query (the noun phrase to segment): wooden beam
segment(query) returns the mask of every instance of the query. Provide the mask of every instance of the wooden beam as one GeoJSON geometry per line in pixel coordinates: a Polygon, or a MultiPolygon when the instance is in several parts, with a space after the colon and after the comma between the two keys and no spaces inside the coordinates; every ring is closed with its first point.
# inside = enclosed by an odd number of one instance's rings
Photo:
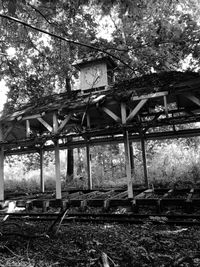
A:
{"type": "Polygon", "coordinates": [[[58,128],[58,133],[60,133],[65,127],[67,123],[68,123],[72,116],[72,114],[68,114],[70,115],[67,115],[58,128]]]}
{"type": "Polygon", "coordinates": [[[117,122],[121,122],[121,120],[117,115],[107,108],[106,107],[102,107],[102,110],[114,120],[117,122]]]}
{"type": "Polygon", "coordinates": [[[40,114],[36,114],[23,117],[22,120],[28,120],[40,118],[44,116],[45,114],[45,112],[44,112],[40,114]]]}
{"type": "Polygon", "coordinates": [[[200,106],[200,99],[195,96],[191,94],[185,94],[183,95],[197,105],[200,106]]]}
{"type": "Polygon", "coordinates": [[[126,104],[122,102],[121,105],[121,118],[123,126],[125,123],[126,125],[126,104]]]}
{"type": "Polygon", "coordinates": [[[133,143],[131,140],[129,143],[130,157],[131,172],[133,175],[134,173],[134,152],[133,143]]]}
{"type": "Polygon", "coordinates": [[[162,91],[164,92],[159,92],[151,94],[148,94],[140,96],[135,96],[131,97],[131,100],[136,101],[146,99],[148,99],[160,97],[168,95],[168,92],[166,91],[162,91]]]}
{"type": "Polygon", "coordinates": [[[11,132],[13,130],[14,126],[14,124],[12,124],[12,125],[8,127],[3,136],[4,141],[5,140],[11,132]]]}
{"type": "Polygon", "coordinates": [[[144,105],[148,100],[149,99],[142,99],[137,105],[131,112],[127,118],[126,121],[127,122],[131,121],[139,111],[144,105]]]}
{"type": "Polygon", "coordinates": [[[143,137],[141,137],[141,141],[142,157],[143,161],[144,177],[145,184],[148,188],[149,187],[148,176],[147,168],[146,153],[145,145],[145,141],[143,137]]]}
{"type": "Polygon", "coordinates": [[[87,166],[88,182],[88,189],[91,190],[92,188],[92,180],[91,165],[91,157],[89,144],[87,142],[86,149],[86,154],[87,166]]]}
{"type": "Polygon", "coordinates": [[[57,114],[55,113],[53,113],[53,133],[56,134],[58,133],[58,123],[57,114]]]}
{"type": "Polygon", "coordinates": [[[90,129],[91,127],[90,115],[87,111],[87,128],[90,129]]]}
{"type": "Polygon", "coordinates": [[[133,197],[133,184],[131,174],[131,169],[130,154],[129,139],[128,132],[126,129],[124,132],[124,147],[125,155],[126,171],[127,180],[128,194],[128,198],[132,199],[133,197]]]}
{"type": "Polygon", "coordinates": [[[3,201],[4,199],[4,146],[0,146],[0,201],[3,201]]]}
{"type": "Polygon", "coordinates": [[[31,131],[30,126],[30,122],[27,118],[26,123],[26,138],[29,138],[30,136],[31,131]]]}
{"type": "Polygon", "coordinates": [[[164,103],[165,113],[165,114],[168,119],[168,110],[167,101],[167,97],[165,96],[163,96],[164,103]]]}
{"type": "Polygon", "coordinates": [[[49,132],[53,132],[53,127],[48,124],[45,120],[41,118],[37,118],[38,121],[42,124],[43,124],[43,125],[49,132]]]}
{"type": "Polygon", "coordinates": [[[55,141],[55,166],[56,182],[56,199],[61,199],[61,183],[60,168],[60,162],[59,147],[59,142],[57,141],[55,141]]]}
{"type": "MultiPolygon", "coordinates": [[[[0,201],[3,201],[4,199],[4,147],[2,144],[0,147],[0,201]]],[[[3,127],[1,123],[0,125],[0,141],[4,141],[3,136],[3,127]]]]}
{"type": "Polygon", "coordinates": [[[44,163],[43,165],[44,157],[44,152],[42,148],[40,148],[40,189],[43,194],[45,190],[44,177],[44,165],[43,167],[44,163]]]}

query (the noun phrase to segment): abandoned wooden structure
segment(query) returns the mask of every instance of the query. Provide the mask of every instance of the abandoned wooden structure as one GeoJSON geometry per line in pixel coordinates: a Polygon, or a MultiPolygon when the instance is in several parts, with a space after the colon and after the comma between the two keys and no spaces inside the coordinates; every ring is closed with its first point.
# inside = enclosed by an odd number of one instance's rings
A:
{"type": "Polygon", "coordinates": [[[61,190],[60,167],[59,149],[64,149],[85,146],[87,150],[88,187],[92,189],[92,182],[90,152],[90,146],[114,142],[119,143],[124,143],[128,192],[128,197],[133,199],[133,186],[134,178],[131,172],[131,163],[130,142],[141,141],[144,165],[145,183],[148,184],[145,149],[145,143],[146,139],[174,138],[200,135],[200,129],[196,123],[200,121],[200,77],[198,73],[167,72],[156,74],[152,74],[120,82],[114,82],[113,70],[117,65],[109,58],[105,57],[95,60],[89,59],[85,62],[81,61],[76,64],[81,73],[81,89],[64,93],[51,95],[38,99],[34,103],[30,103],[11,114],[4,115],[0,119],[0,200],[4,200],[4,157],[8,155],[38,152],[41,158],[41,190],[44,191],[43,161],[43,151],[54,150],[55,154],[56,199],[62,199],[61,190]],[[178,125],[190,125],[179,131],[178,125]]]}

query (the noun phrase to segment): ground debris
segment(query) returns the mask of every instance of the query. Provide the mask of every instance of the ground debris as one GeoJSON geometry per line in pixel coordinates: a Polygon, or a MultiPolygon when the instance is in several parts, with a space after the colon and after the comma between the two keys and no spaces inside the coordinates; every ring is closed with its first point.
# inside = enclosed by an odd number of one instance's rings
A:
{"type": "Polygon", "coordinates": [[[6,235],[2,234],[0,237],[0,266],[22,266],[35,267],[58,266],[63,267],[67,266],[88,267],[142,267],[149,266],[158,267],[200,266],[200,230],[198,227],[184,228],[173,226],[168,226],[164,224],[154,225],[150,223],[143,225],[124,225],[112,224],[98,225],[87,223],[68,223],[63,226],[60,219],[56,228],[60,230],[55,234],[45,237],[51,223],[43,222],[42,223],[36,222],[30,224],[25,221],[16,221],[13,225],[9,219],[3,223],[7,233],[14,231],[19,235],[6,235]],[[24,234],[28,236],[35,236],[35,238],[24,238],[24,234]]]}

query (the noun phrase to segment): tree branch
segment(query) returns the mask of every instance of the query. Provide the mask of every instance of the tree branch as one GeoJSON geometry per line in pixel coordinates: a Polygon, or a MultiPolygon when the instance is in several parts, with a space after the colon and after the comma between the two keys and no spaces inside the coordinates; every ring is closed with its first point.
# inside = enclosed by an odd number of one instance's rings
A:
{"type": "Polygon", "coordinates": [[[49,32],[36,27],[29,24],[23,21],[7,15],[1,14],[0,13],[0,17],[2,17],[15,22],[23,25],[37,31],[41,32],[50,36],[54,38],[56,38],[72,44],[81,46],[89,48],[96,51],[101,52],[108,55],[109,56],[119,61],[123,64],[128,68],[134,71],[135,71],[134,69],[129,66],[131,65],[129,65],[118,57],[110,53],[105,50],[91,45],[76,41],[67,39],[63,37],[49,32]]]}

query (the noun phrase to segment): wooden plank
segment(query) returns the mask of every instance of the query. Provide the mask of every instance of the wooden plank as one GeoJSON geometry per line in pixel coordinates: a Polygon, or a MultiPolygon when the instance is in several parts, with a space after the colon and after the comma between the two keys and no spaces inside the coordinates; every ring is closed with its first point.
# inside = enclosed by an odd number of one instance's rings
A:
{"type": "Polygon", "coordinates": [[[183,95],[197,105],[200,106],[200,99],[195,96],[191,94],[185,94],[183,95]]]}
{"type": "Polygon", "coordinates": [[[72,116],[72,114],[68,114],[70,115],[67,115],[58,128],[58,133],[60,133],[65,127],[67,123],[68,123],[72,116]]]}
{"type": "Polygon", "coordinates": [[[168,109],[167,102],[167,98],[165,95],[163,98],[164,102],[165,114],[168,119],[168,109]]]}
{"type": "Polygon", "coordinates": [[[53,127],[48,124],[45,120],[41,118],[37,118],[38,121],[42,123],[40,124],[44,124],[43,125],[49,132],[53,132],[53,127]]]}
{"type": "Polygon", "coordinates": [[[130,158],[129,141],[128,132],[126,129],[124,132],[124,147],[125,155],[126,171],[127,180],[128,194],[128,198],[132,199],[133,197],[133,184],[131,174],[131,167],[130,158]]]}
{"type": "Polygon", "coordinates": [[[114,120],[117,122],[121,122],[121,120],[117,115],[107,108],[106,107],[102,107],[102,110],[114,120]]]}
{"type": "Polygon", "coordinates": [[[0,149],[0,201],[3,201],[4,199],[4,146],[1,146],[0,149]]]}
{"type": "Polygon", "coordinates": [[[44,157],[44,152],[42,148],[40,150],[40,188],[41,192],[44,192],[45,191],[44,176],[44,165],[43,167],[44,163],[43,165],[44,157]]]}
{"type": "Polygon", "coordinates": [[[91,157],[89,145],[88,143],[86,146],[86,154],[87,166],[88,182],[88,189],[91,190],[92,188],[92,181],[91,166],[91,157]]]}
{"type": "Polygon", "coordinates": [[[148,100],[149,99],[142,99],[132,111],[127,118],[126,121],[127,122],[131,121],[139,111],[144,105],[148,100]]]}
{"type": "Polygon", "coordinates": [[[87,111],[87,128],[90,129],[91,127],[90,115],[87,111]]]}
{"type": "Polygon", "coordinates": [[[55,166],[56,182],[56,199],[61,199],[61,183],[60,168],[60,160],[59,149],[59,145],[58,141],[55,141],[55,166]]]}
{"type": "Polygon", "coordinates": [[[30,126],[30,121],[28,120],[26,120],[26,138],[29,138],[30,136],[31,131],[30,126]]]}
{"type": "Polygon", "coordinates": [[[55,113],[53,113],[53,133],[56,134],[58,133],[58,123],[57,114],[55,113]]]}
{"type": "Polygon", "coordinates": [[[142,156],[143,162],[144,178],[145,184],[148,188],[149,186],[148,178],[147,165],[146,156],[145,141],[143,137],[142,136],[141,141],[142,156]]]}
{"type": "Polygon", "coordinates": [[[3,136],[4,141],[9,135],[13,129],[14,127],[14,122],[12,125],[8,127],[3,136]]]}
{"type": "Polygon", "coordinates": [[[123,126],[125,123],[126,125],[126,104],[122,102],[121,105],[121,118],[123,126]]]}
{"type": "Polygon", "coordinates": [[[45,112],[44,112],[40,114],[36,114],[23,117],[22,120],[28,120],[40,118],[44,116],[45,114],[45,112]]]}
{"type": "Polygon", "coordinates": [[[151,94],[144,95],[140,96],[134,96],[130,99],[134,101],[148,99],[160,97],[168,95],[168,92],[166,91],[162,91],[164,92],[159,92],[151,94]]]}

